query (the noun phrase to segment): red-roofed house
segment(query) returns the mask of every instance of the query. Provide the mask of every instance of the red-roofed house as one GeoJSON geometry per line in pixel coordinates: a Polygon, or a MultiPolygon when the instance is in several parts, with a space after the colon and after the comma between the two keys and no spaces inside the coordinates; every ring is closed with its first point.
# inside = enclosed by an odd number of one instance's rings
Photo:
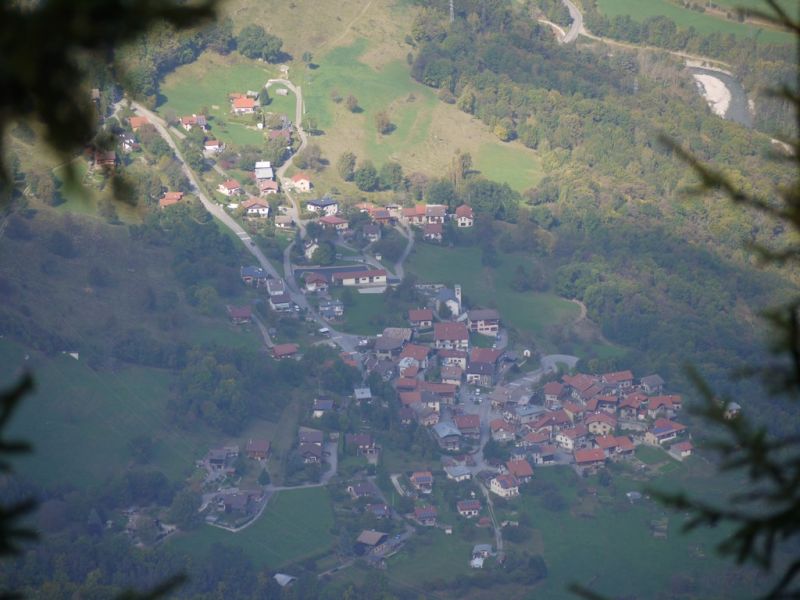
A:
{"type": "Polygon", "coordinates": [[[464,203],[455,209],[455,220],[458,228],[465,228],[472,227],[474,222],[473,209],[464,203]]]}
{"type": "Polygon", "coordinates": [[[510,474],[517,478],[520,484],[528,483],[533,476],[533,470],[527,460],[523,459],[519,459],[517,460],[510,460],[506,462],[506,467],[509,473],[510,474]]]}
{"type": "Polygon", "coordinates": [[[519,482],[516,477],[510,474],[501,474],[490,480],[490,491],[500,497],[507,498],[519,496],[519,482]]]}
{"type": "Polygon", "coordinates": [[[420,492],[426,494],[431,493],[434,480],[433,475],[430,471],[418,471],[413,473],[408,479],[413,487],[420,492]]]}
{"type": "Polygon", "coordinates": [[[253,218],[266,218],[269,216],[270,206],[266,201],[255,198],[250,198],[241,204],[241,206],[244,210],[244,214],[248,217],[253,218]]]}
{"type": "Polygon", "coordinates": [[[422,399],[421,396],[421,392],[417,391],[406,391],[399,394],[402,405],[409,406],[414,404],[421,403],[422,399]]]}
{"type": "Polygon", "coordinates": [[[422,525],[431,527],[436,525],[438,514],[436,507],[432,506],[422,506],[420,507],[416,507],[414,511],[414,519],[422,525]]]}
{"type": "Polygon", "coordinates": [[[326,278],[319,273],[311,272],[306,272],[303,276],[306,290],[310,292],[323,292],[328,290],[328,283],[326,278]]]}
{"type": "Polygon", "coordinates": [[[437,355],[442,365],[457,366],[463,370],[466,369],[468,356],[467,352],[462,350],[446,349],[439,349],[437,355]]]}
{"type": "Polygon", "coordinates": [[[318,223],[324,228],[329,229],[333,229],[337,231],[344,231],[348,229],[349,225],[347,220],[342,218],[335,215],[326,215],[318,220],[318,223]]]}
{"type": "Polygon", "coordinates": [[[677,458],[681,460],[691,455],[693,451],[693,447],[691,441],[684,441],[672,445],[669,450],[670,454],[677,458]]]}
{"type": "Polygon", "coordinates": [[[460,516],[467,518],[478,517],[482,507],[480,500],[474,499],[469,500],[462,500],[457,502],[457,510],[460,516]]]}
{"type": "Polygon", "coordinates": [[[214,139],[209,139],[204,141],[204,152],[209,155],[218,154],[224,150],[224,145],[221,141],[214,139]]]}
{"type": "Polygon", "coordinates": [[[601,382],[620,388],[628,388],[632,387],[634,379],[633,373],[629,370],[608,373],[601,375],[601,382]]]}
{"type": "Polygon", "coordinates": [[[149,120],[143,116],[132,116],[129,118],[129,122],[131,129],[134,133],[140,128],[145,125],[150,124],[149,120]]]}
{"type": "Polygon", "coordinates": [[[455,425],[459,430],[463,436],[467,437],[476,438],[480,438],[480,416],[476,414],[465,414],[461,415],[454,416],[454,421],[455,425]]]}
{"type": "Polygon", "coordinates": [[[417,205],[409,208],[403,208],[401,214],[401,221],[408,224],[415,225],[423,225],[426,221],[426,213],[425,206],[421,205],[417,205]]]}
{"type": "Polygon", "coordinates": [[[228,313],[231,320],[234,324],[243,324],[251,322],[252,318],[252,311],[250,306],[237,307],[228,305],[227,308],[228,313]]]}
{"type": "Polygon", "coordinates": [[[436,348],[461,350],[466,351],[469,349],[469,333],[466,326],[462,323],[434,323],[434,342],[436,348]]]}
{"type": "Polygon", "coordinates": [[[649,397],[640,392],[636,392],[626,395],[619,405],[619,413],[621,417],[632,419],[638,418],[642,416],[641,410],[643,405],[648,402],[649,397]]]}
{"type": "Polygon", "coordinates": [[[269,179],[260,179],[257,183],[260,195],[263,196],[274,194],[277,194],[279,189],[279,185],[276,181],[269,179]]]}
{"type": "Polygon", "coordinates": [[[297,192],[309,192],[312,187],[311,181],[307,174],[300,172],[292,176],[284,185],[287,188],[297,192]]]}
{"type": "Polygon", "coordinates": [[[415,364],[421,369],[426,369],[428,366],[428,356],[431,351],[431,348],[424,346],[409,343],[404,346],[399,358],[401,364],[406,358],[406,363],[415,364]]]}
{"type": "Polygon", "coordinates": [[[598,448],[604,451],[606,457],[612,457],[616,455],[629,455],[633,453],[635,446],[628,436],[600,436],[595,439],[595,442],[598,448]]]}
{"type": "Polygon", "coordinates": [[[490,422],[490,427],[492,439],[499,442],[507,442],[513,440],[515,437],[515,427],[503,419],[495,419],[490,422]]]}
{"type": "Polygon", "coordinates": [[[678,395],[662,395],[649,398],[647,405],[648,418],[654,419],[660,416],[673,417],[675,413],[681,409],[682,405],[682,398],[678,395]]]}
{"type": "Polygon", "coordinates": [[[574,460],[578,467],[588,470],[591,469],[595,469],[605,463],[605,454],[603,450],[599,448],[593,448],[591,449],[587,449],[575,450],[574,455],[574,460]]]}
{"type": "Polygon", "coordinates": [[[242,193],[242,188],[238,181],[230,179],[219,184],[218,189],[219,192],[229,197],[232,196],[237,195],[242,193]]]}
{"type": "Polygon", "coordinates": [[[232,112],[237,115],[246,114],[253,114],[257,105],[258,105],[256,99],[245,97],[238,97],[233,99],[232,104],[232,112]]]}
{"type": "Polygon", "coordinates": [[[560,404],[561,399],[565,392],[565,386],[559,382],[552,381],[545,384],[543,391],[544,395],[544,405],[549,408],[551,408],[560,404]]]}
{"type": "Polygon", "coordinates": [[[375,269],[373,270],[346,272],[337,272],[333,274],[332,279],[335,284],[340,284],[344,286],[354,286],[358,287],[367,286],[385,286],[387,282],[387,272],[382,269],[375,269]]]}
{"type": "Polygon", "coordinates": [[[443,227],[441,223],[429,223],[424,225],[423,232],[423,236],[425,240],[437,242],[442,242],[443,236],[443,227]]]}
{"type": "Polygon", "coordinates": [[[617,421],[615,417],[604,413],[595,413],[587,416],[584,421],[589,432],[595,435],[606,436],[611,434],[616,427],[617,421]]]}
{"type": "Polygon", "coordinates": [[[299,345],[292,343],[287,343],[283,344],[279,344],[275,345],[272,349],[272,353],[274,358],[279,359],[290,357],[298,353],[299,349],[299,345]]]}
{"type": "Polygon", "coordinates": [[[558,445],[566,450],[571,451],[580,446],[580,444],[588,437],[588,431],[586,426],[582,424],[572,428],[559,431],[555,436],[555,440],[558,445]]]}
{"type": "Polygon", "coordinates": [[[421,329],[428,329],[432,327],[433,323],[433,311],[430,309],[411,309],[409,312],[409,321],[412,326],[421,329]]]}
{"type": "Polygon", "coordinates": [[[166,192],[163,197],[159,201],[159,207],[163,209],[164,208],[178,204],[182,200],[184,196],[184,192],[166,192]]]}

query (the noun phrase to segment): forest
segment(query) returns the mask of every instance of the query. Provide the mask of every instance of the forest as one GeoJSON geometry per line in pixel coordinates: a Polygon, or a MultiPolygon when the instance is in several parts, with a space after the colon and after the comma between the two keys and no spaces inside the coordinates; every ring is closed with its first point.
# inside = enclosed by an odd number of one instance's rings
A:
{"type": "MultiPolygon", "coordinates": [[[[549,31],[530,21],[512,18],[512,8],[505,2],[471,3],[460,3],[463,18],[448,26],[441,6],[428,6],[419,13],[411,34],[419,45],[411,75],[422,83],[451,93],[458,108],[483,120],[502,139],[515,139],[556,156],[552,171],[538,186],[517,197],[474,179],[442,194],[444,182],[428,188],[428,202],[452,195],[449,204],[468,201],[514,228],[531,227],[546,244],[537,244],[533,256],[545,257],[554,269],[556,292],[583,300],[608,339],[641,351],[633,368],[661,371],[679,379],[686,364],[694,364],[718,390],[755,390],[746,382],[729,383],[729,371],[747,365],[759,355],[755,313],[786,292],[786,282],[752,267],[743,243],[783,244],[783,230],[760,215],[741,212],[719,199],[702,199],[686,193],[697,182],[684,163],[658,137],[663,134],[679,142],[699,159],[717,166],[748,190],[770,189],[786,181],[786,171],[770,157],[770,143],[764,136],[710,115],[698,95],[673,72],[668,75],[675,91],[650,74],[653,67],[628,54],[607,55],[557,45],[549,31]]],[[[492,246],[492,235],[477,235],[484,246],[492,246]]]]}

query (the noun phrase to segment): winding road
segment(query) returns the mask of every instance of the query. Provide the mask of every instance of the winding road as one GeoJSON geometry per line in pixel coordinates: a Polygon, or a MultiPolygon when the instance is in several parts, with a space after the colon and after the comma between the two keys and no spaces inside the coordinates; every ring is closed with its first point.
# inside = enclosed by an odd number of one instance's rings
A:
{"type": "MultiPolygon", "coordinates": [[[[209,198],[192,169],[187,164],[178,146],[168,131],[166,123],[159,116],[137,102],[132,101],[131,106],[134,112],[146,117],[173,151],[190,183],[191,190],[199,199],[208,212],[237,236],[263,269],[273,278],[281,278],[280,274],[270,262],[252,238],[232,216],[226,212],[224,208],[209,198]]],[[[307,312],[320,326],[327,327],[331,330],[331,340],[346,352],[352,352],[357,348],[358,336],[348,334],[334,330],[311,308],[305,296],[298,288],[289,269],[286,279],[292,301],[307,312]]],[[[268,81],[267,85],[278,83],[285,85],[296,94],[296,115],[302,116],[302,94],[300,89],[284,79],[274,79],[268,81]]],[[[301,140],[300,149],[304,147],[307,138],[299,122],[297,127],[301,140]]],[[[279,173],[284,173],[291,163],[293,156],[279,169],[279,173]]],[[[296,201],[289,196],[294,211],[297,211],[296,201]]]]}
{"type": "Polygon", "coordinates": [[[629,43],[595,35],[588,31],[584,24],[583,15],[572,0],[561,0],[568,10],[572,19],[569,29],[565,34],[561,35],[564,29],[552,22],[543,19],[539,21],[550,25],[556,32],[556,36],[559,42],[566,44],[577,41],[579,36],[583,36],[592,40],[615,46],[637,50],[645,50],[661,52],[665,52],[677,57],[688,60],[699,61],[704,64],[716,65],[730,68],[730,64],[721,60],[695,54],[646,45],[629,43]]]}

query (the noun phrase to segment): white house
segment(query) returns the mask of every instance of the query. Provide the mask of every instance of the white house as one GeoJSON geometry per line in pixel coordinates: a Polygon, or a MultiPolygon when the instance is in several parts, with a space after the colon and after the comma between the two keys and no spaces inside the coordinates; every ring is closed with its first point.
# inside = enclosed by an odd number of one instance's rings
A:
{"type": "Polygon", "coordinates": [[[519,496],[519,482],[513,475],[507,474],[499,475],[490,480],[490,491],[495,494],[503,498],[509,498],[519,496]]]}
{"type": "Polygon", "coordinates": [[[297,192],[309,192],[312,186],[310,178],[306,174],[301,172],[294,175],[285,183],[285,187],[297,192]]]}
{"type": "Polygon", "coordinates": [[[310,212],[321,214],[327,216],[333,216],[337,214],[339,209],[339,206],[337,201],[327,197],[321,199],[309,201],[306,206],[306,209],[310,212]]]}
{"type": "Polygon", "coordinates": [[[382,269],[369,270],[352,272],[340,272],[334,273],[332,278],[334,282],[347,287],[350,286],[360,287],[373,286],[385,286],[387,283],[387,272],[382,269]]]}
{"type": "Polygon", "coordinates": [[[268,203],[262,200],[255,198],[251,198],[246,201],[241,203],[241,207],[244,209],[244,213],[247,217],[256,218],[266,218],[269,216],[270,208],[268,203]]]}
{"type": "Polygon", "coordinates": [[[473,209],[469,206],[464,204],[456,208],[455,213],[455,220],[458,228],[467,228],[472,227],[474,222],[473,209]]]}
{"type": "Polygon", "coordinates": [[[218,186],[218,191],[223,194],[230,197],[231,196],[237,195],[242,193],[242,188],[238,181],[230,179],[223,182],[218,186]]]}

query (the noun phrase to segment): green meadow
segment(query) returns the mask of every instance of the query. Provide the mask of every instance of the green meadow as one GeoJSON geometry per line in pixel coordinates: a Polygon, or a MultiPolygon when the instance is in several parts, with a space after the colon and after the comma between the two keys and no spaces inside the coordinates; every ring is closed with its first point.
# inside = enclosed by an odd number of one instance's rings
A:
{"type": "Polygon", "coordinates": [[[192,556],[207,555],[215,543],[241,548],[257,567],[277,568],[290,562],[297,561],[312,555],[322,554],[333,544],[334,538],[330,531],[333,525],[333,516],[329,493],[324,487],[311,488],[276,492],[259,519],[249,527],[236,533],[205,525],[194,531],[180,535],[169,544],[177,551],[192,556]]]}
{"type": "Polygon", "coordinates": [[[481,267],[481,250],[476,247],[445,248],[418,243],[409,258],[407,269],[419,277],[422,282],[461,283],[464,294],[472,306],[497,307],[506,322],[514,328],[538,335],[544,334],[548,326],[562,324],[575,319],[579,313],[579,308],[574,304],[551,293],[517,292],[509,287],[516,267],[525,264],[526,260],[523,256],[500,254],[501,265],[493,269],[481,267]]]}
{"type": "MultiPolygon", "coordinates": [[[[758,36],[760,40],[773,43],[786,43],[792,41],[791,34],[777,30],[757,27],[753,25],[736,22],[707,13],[702,13],[685,8],[667,0],[597,0],[597,5],[601,12],[612,18],[618,16],[629,15],[633,20],[641,21],[653,16],[665,16],[673,20],[681,28],[693,27],[698,33],[705,34],[719,33],[726,34],[731,33],[740,37],[753,37],[758,36]]],[[[748,5],[753,5],[755,0],[746,0],[748,5]]],[[[736,3],[732,0],[730,4],[736,3]]]]}
{"type": "Polygon", "coordinates": [[[27,478],[40,485],[71,484],[79,488],[100,484],[130,463],[129,441],[139,435],[150,435],[155,443],[155,454],[152,463],[172,479],[182,478],[191,472],[195,460],[205,452],[211,435],[195,424],[190,433],[171,423],[167,414],[167,403],[170,393],[171,374],[163,370],[137,367],[122,368],[116,371],[96,372],[85,363],[85,359],[75,359],[64,353],[49,357],[27,351],[17,344],[2,339],[0,343],[1,382],[8,385],[23,366],[33,373],[36,384],[35,392],[23,402],[12,422],[12,435],[28,440],[34,445],[34,453],[18,458],[18,469],[27,478]]]}
{"type": "Polygon", "coordinates": [[[540,156],[520,144],[500,142],[482,123],[439,100],[434,89],[418,83],[410,77],[408,64],[401,60],[393,60],[383,64],[371,65],[368,60],[373,59],[374,42],[359,37],[351,45],[334,48],[318,60],[318,69],[303,69],[302,86],[307,113],[314,117],[324,134],[315,140],[332,161],[345,151],[352,151],[361,159],[369,159],[378,166],[390,160],[399,162],[408,172],[416,170],[435,176],[441,175],[456,150],[470,152],[479,171],[489,179],[505,182],[520,191],[533,187],[543,176],[540,156]],[[385,110],[394,126],[392,133],[380,135],[375,127],[375,114],[385,110]],[[359,110],[352,114],[346,107],[344,100],[350,95],[357,97],[359,110]],[[339,104],[334,101],[335,94],[343,99],[339,104]]]}

